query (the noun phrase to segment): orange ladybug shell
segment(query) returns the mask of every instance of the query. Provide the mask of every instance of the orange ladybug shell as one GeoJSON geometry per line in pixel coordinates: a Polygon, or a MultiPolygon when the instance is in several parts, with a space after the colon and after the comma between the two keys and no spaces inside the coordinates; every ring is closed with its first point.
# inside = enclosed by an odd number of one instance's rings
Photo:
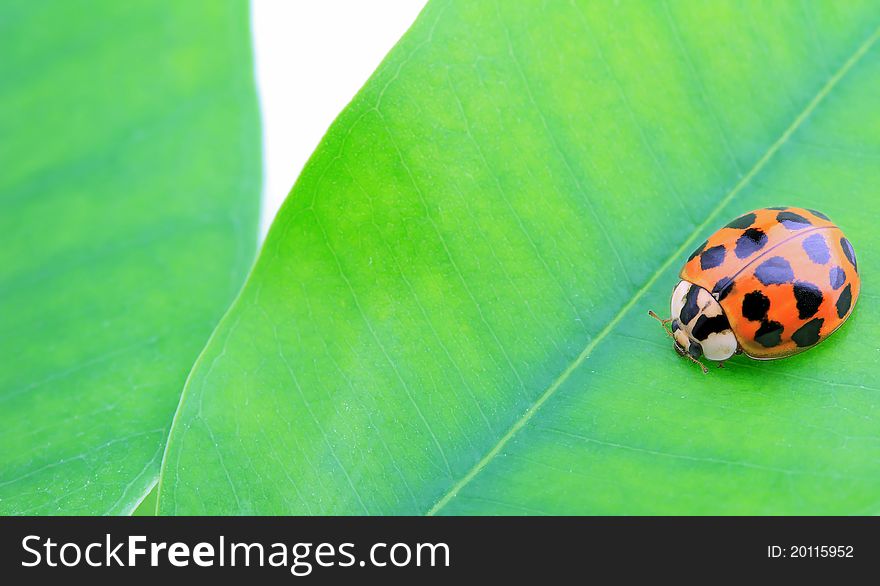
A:
{"type": "Polygon", "coordinates": [[[848,318],[858,298],[860,283],[854,250],[842,231],[821,212],[799,208],[782,207],[755,210],[736,219],[717,231],[690,256],[680,273],[680,278],[707,289],[718,300],[743,351],[754,359],[769,359],[786,357],[808,349],[831,334],[848,318]]]}

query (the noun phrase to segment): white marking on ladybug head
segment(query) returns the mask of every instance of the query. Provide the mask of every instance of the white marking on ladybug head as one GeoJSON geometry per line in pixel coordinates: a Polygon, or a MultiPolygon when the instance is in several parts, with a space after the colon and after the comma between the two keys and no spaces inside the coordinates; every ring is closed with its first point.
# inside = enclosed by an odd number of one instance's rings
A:
{"type": "Polygon", "coordinates": [[[671,302],[672,331],[677,351],[682,354],[686,353],[695,359],[702,355],[711,360],[720,361],[731,357],[738,348],[737,340],[718,301],[705,289],[682,279],[676,286],[673,292],[671,302]]]}
{"type": "Polygon", "coordinates": [[[716,361],[721,361],[730,358],[736,351],[738,347],[738,342],[732,330],[728,328],[722,332],[710,334],[705,341],[700,342],[703,351],[703,355],[708,359],[716,361]]]}

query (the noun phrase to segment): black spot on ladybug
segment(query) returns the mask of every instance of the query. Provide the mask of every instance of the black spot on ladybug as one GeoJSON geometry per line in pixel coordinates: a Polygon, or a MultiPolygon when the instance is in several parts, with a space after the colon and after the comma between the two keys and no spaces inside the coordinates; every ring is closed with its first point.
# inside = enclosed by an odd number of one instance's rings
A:
{"type": "Polygon", "coordinates": [[[755,341],[767,348],[777,346],[781,340],[781,335],[784,329],[782,325],[778,322],[764,320],[755,334],[755,341]]]}
{"type": "Polygon", "coordinates": [[[834,290],[841,288],[840,287],[844,284],[846,279],[846,275],[844,270],[838,266],[835,266],[830,269],[830,284],[834,290]]]}
{"type": "Polygon", "coordinates": [[[726,252],[724,245],[718,245],[705,250],[700,254],[700,261],[701,269],[705,270],[717,267],[723,263],[725,258],[726,252]]]}
{"type": "Polygon", "coordinates": [[[849,310],[852,302],[851,285],[847,285],[843,290],[836,303],[837,314],[839,318],[843,318],[849,310]]]}
{"type": "Polygon", "coordinates": [[[735,253],[738,258],[743,259],[749,256],[762,248],[767,242],[768,238],[766,234],[759,229],[753,228],[748,228],[738,239],[735,248],[735,253]]]}
{"type": "Polygon", "coordinates": [[[703,242],[700,246],[691,253],[688,258],[688,262],[692,260],[699,255],[700,255],[707,245],[708,244],[708,240],[703,242]]]}
{"type": "Polygon", "coordinates": [[[742,306],[742,313],[745,318],[751,321],[760,321],[766,318],[770,305],[770,300],[764,294],[759,291],[754,291],[744,295],[742,306]]]}
{"type": "Polygon", "coordinates": [[[725,226],[728,228],[743,229],[749,228],[753,224],[756,219],[756,215],[753,213],[748,213],[734,220],[725,226]]]}
{"type": "Polygon", "coordinates": [[[733,289],[734,283],[730,277],[722,277],[715,285],[712,290],[712,293],[718,301],[723,300],[733,289]]]}
{"type": "Polygon", "coordinates": [[[702,355],[703,349],[702,351],[702,346],[698,343],[691,341],[688,347],[688,353],[694,358],[698,358],[702,355]]]}
{"type": "Polygon", "coordinates": [[[843,236],[840,240],[841,246],[844,253],[847,258],[857,271],[857,263],[855,255],[854,250],[850,242],[843,236]]]}
{"type": "Polygon", "coordinates": [[[829,217],[823,213],[813,209],[808,209],[808,211],[812,213],[814,215],[822,219],[830,221],[829,217]]]}
{"type": "Polygon", "coordinates": [[[786,211],[781,211],[777,216],[777,220],[784,225],[787,229],[796,231],[807,227],[811,225],[811,222],[806,218],[798,214],[786,211]]]}
{"type": "Polygon", "coordinates": [[[765,261],[755,269],[755,275],[764,285],[783,284],[791,282],[794,278],[793,272],[791,266],[787,260],[782,257],[776,256],[765,261]]]}
{"type": "Polygon", "coordinates": [[[787,206],[783,206],[781,207],[770,207],[766,208],[766,209],[778,211],[785,210],[789,209],[788,208],[787,206]]]}
{"type": "Polygon", "coordinates": [[[691,334],[698,340],[705,341],[710,334],[722,332],[730,328],[728,320],[724,314],[720,314],[712,317],[707,317],[704,315],[700,315],[695,325],[692,329],[691,334]]]}
{"type": "Polygon", "coordinates": [[[681,323],[686,324],[690,323],[699,312],[699,308],[697,304],[697,298],[700,288],[695,285],[691,285],[686,296],[685,304],[683,305],[679,316],[681,323]]]}
{"type": "Polygon", "coordinates": [[[823,236],[817,233],[809,236],[802,241],[802,246],[813,263],[820,264],[824,264],[828,262],[830,258],[830,252],[823,236]]]}
{"type": "Polygon", "coordinates": [[[800,320],[801,319],[807,319],[814,316],[822,302],[823,298],[822,292],[816,285],[805,282],[795,282],[793,289],[800,320]]]}
{"type": "Polygon", "coordinates": [[[798,347],[805,347],[810,346],[818,342],[820,338],[820,330],[824,322],[824,318],[815,318],[802,326],[793,333],[791,337],[798,347]]]}

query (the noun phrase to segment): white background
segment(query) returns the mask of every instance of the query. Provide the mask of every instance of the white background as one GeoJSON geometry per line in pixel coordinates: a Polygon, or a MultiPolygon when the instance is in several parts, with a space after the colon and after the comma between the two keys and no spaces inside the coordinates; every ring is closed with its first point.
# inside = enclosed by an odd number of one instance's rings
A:
{"type": "Polygon", "coordinates": [[[252,0],[252,19],[257,85],[262,113],[264,176],[260,236],[264,238],[274,216],[306,162],[331,123],[365,82],[391,48],[409,27],[425,4],[425,0],[252,0]]]}

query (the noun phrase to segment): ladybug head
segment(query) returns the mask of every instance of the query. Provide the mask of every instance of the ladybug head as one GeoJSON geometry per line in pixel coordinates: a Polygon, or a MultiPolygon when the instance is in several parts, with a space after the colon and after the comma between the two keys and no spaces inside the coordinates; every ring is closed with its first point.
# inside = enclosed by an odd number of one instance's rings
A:
{"type": "Polygon", "coordinates": [[[685,330],[682,328],[678,318],[672,318],[671,327],[674,348],[679,355],[683,356],[689,356],[695,359],[699,359],[703,354],[703,350],[701,344],[695,340],[689,337],[685,330]]]}
{"type": "Polygon", "coordinates": [[[673,292],[671,302],[671,318],[660,321],[665,325],[670,323],[669,335],[673,338],[674,348],[678,354],[700,365],[704,372],[708,370],[698,360],[702,355],[711,360],[722,361],[733,355],[738,350],[738,343],[721,305],[709,291],[695,284],[683,280],[678,283],[673,292]]]}

